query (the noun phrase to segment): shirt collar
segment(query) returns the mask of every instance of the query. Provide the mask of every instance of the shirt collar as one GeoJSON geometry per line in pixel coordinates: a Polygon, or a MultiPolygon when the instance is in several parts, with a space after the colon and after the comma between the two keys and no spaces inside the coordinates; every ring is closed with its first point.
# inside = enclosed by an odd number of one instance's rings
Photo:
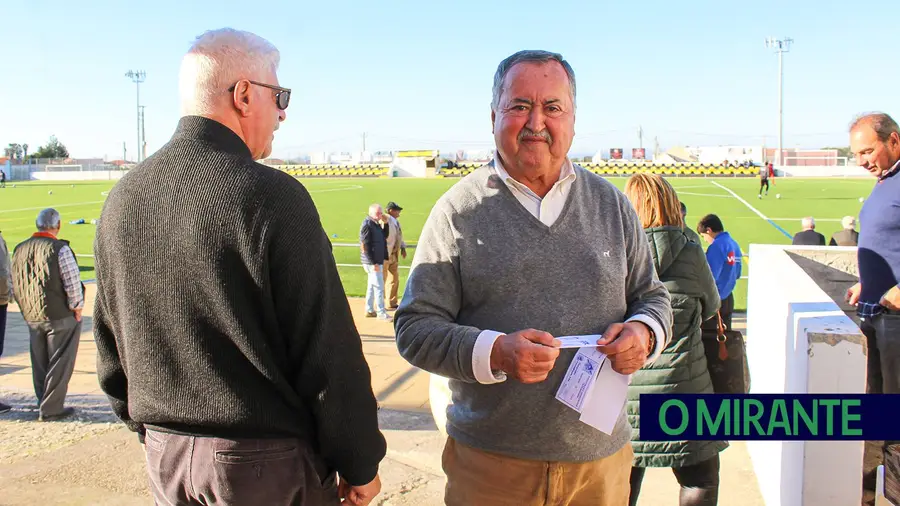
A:
{"type": "Polygon", "coordinates": [[[885,172],[880,176],[879,180],[883,180],[891,176],[897,171],[898,167],[900,167],[900,160],[898,160],[890,169],[885,172]]]}
{"type": "MultiPolygon", "coordinates": [[[[512,185],[519,189],[533,194],[530,188],[510,176],[503,166],[499,154],[495,151],[493,160],[495,170],[499,178],[509,185],[512,185]]],[[[574,167],[570,159],[566,158],[560,172],[558,183],[569,181],[574,181],[577,177],[574,167]]]]}

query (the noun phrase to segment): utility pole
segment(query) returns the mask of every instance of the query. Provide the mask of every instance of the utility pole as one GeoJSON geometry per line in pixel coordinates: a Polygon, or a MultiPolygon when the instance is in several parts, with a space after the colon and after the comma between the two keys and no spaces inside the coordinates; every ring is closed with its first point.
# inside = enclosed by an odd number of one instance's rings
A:
{"type": "Polygon", "coordinates": [[[362,147],[362,152],[365,153],[366,151],[366,142],[367,134],[365,131],[362,135],[362,142],[363,140],[362,147]]]}
{"type": "Polygon", "coordinates": [[[766,38],[766,47],[774,50],[778,55],[779,63],[778,86],[778,92],[779,96],[778,103],[778,150],[776,158],[778,166],[784,166],[783,149],[783,53],[788,52],[793,41],[791,38],[785,37],[782,39],[777,39],[773,37],[766,38]]]}
{"type": "Polygon", "coordinates": [[[642,143],[643,135],[642,126],[639,126],[638,132],[639,140],[639,148],[643,149],[643,147],[642,143]]]}
{"type": "Polygon", "coordinates": [[[654,160],[658,158],[660,153],[658,137],[654,136],[654,160]]]}
{"type": "Polygon", "coordinates": [[[146,71],[134,71],[130,70],[124,75],[129,78],[136,84],[137,92],[137,137],[136,152],[137,162],[141,162],[141,117],[140,94],[140,83],[144,82],[146,77],[146,71]]]}
{"type": "Polygon", "coordinates": [[[146,149],[147,145],[146,142],[145,119],[145,106],[140,106],[140,116],[141,122],[140,126],[141,140],[141,153],[142,159],[146,159],[146,149]]]}
{"type": "Polygon", "coordinates": [[[123,141],[123,164],[126,163],[127,163],[127,150],[126,143],[127,142],[123,141]]]}

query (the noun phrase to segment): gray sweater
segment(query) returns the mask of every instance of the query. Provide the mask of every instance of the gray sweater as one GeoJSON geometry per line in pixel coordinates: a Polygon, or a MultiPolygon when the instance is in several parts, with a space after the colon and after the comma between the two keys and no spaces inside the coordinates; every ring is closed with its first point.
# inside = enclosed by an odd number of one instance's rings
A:
{"type": "Polygon", "coordinates": [[[508,333],[527,328],[544,330],[555,336],[602,333],[607,326],[636,314],[647,314],[668,331],[673,320],[668,292],[656,276],[648,244],[637,215],[623,194],[607,181],[576,166],[577,177],[558,220],[548,228],[524,208],[486,165],[463,179],[440,198],[432,210],[419,241],[403,301],[395,317],[398,349],[412,365],[449,378],[454,401],[448,408],[447,433],[464,444],[487,451],[528,459],[572,462],[596,460],[611,455],[630,441],[631,430],[622,413],[610,437],[579,421],[579,414],[554,398],[576,350],[563,350],[546,381],[526,386],[512,379],[488,386],[475,381],[472,364],[473,347],[482,329],[508,333]]]}

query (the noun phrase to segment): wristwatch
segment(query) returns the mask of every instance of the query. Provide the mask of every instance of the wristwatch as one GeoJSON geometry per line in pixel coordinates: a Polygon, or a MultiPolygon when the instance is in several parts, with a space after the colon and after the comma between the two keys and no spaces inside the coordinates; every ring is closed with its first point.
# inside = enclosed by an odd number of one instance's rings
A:
{"type": "Polygon", "coordinates": [[[656,345],[656,338],[655,333],[649,325],[645,325],[648,329],[650,337],[649,337],[647,357],[652,355],[655,349],[656,345]]]}

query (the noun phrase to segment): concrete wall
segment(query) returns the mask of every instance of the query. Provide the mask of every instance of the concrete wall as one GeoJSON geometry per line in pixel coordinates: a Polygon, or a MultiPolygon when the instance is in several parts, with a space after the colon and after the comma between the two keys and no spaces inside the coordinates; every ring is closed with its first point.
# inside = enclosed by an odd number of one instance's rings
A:
{"type": "Polygon", "coordinates": [[[67,171],[65,172],[31,172],[31,179],[42,181],[71,181],[94,180],[117,180],[124,176],[128,171],[67,171]]]}
{"type": "MultiPolygon", "coordinates": [[[[797,247],[750,244],[750,254],[755,264],[767,267],[751,271],[748,288],[747,349],[751,378],[751,393],[865,393],[865,351],[862,334],[848,313],[852,312],[833,298],[853,283],[855,248],[797,247]]],[[[766,506],[860,505],[863,447],[863,442],[772,442],[748,441],[748,448],[766,506]]]]}

